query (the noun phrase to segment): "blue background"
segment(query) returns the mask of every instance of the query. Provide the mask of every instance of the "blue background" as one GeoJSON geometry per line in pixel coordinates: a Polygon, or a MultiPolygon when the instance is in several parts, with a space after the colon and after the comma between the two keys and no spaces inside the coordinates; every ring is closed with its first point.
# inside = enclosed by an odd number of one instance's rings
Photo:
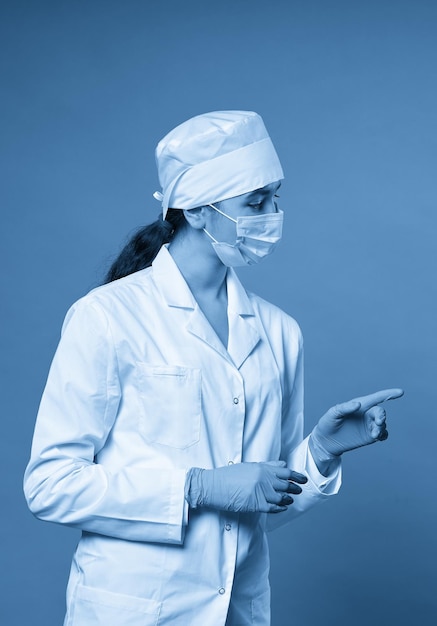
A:
{"type": "Polygon", "coordinates": [[[262,114],[286,170],[280,204],[286,213],[285,235],[279,250],[261,266],[239,272],[248,287],[297,317],[305,335],[307,431],[331,404],[386,387],[403,386],[407,395],[389,406],[390,440],[350,454],[345,458],[342,494],[271,536],[273,626],[422,625],[437,624],[436,567],[435,415],[436,343],[436,219],[437,3],[432,0],[317,0],[125,1],[11,1],[3,2],[0,22],[2,151],[1,305],[2,405],[1,539],[2,571],[0,622],[6,626],[27,625],[60,626],[64,614],[64,592],[77,531],[34,521],[20,492],[37,406],[64,314],[69,305],[100,281],[109,262],[131,230],[154,219],[160,208],[150,194],[158,188],[153,151],[158,140],[171,128],[192,115],[216,109],[252,109],[262,114]]]}

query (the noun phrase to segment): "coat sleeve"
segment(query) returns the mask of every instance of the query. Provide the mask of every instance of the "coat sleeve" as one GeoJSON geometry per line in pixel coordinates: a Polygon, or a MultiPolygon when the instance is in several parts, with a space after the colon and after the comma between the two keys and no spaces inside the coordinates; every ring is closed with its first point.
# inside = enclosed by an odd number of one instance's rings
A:
{"type": "Polygon", "coordinates": [[[294,366],[288,365],[285,373],[293,373],[289,378],[292,382],[288,391],[285,395],[282,420],[281,459],[285,460],[290,469],[305,474],[308,478],[308,482],[302,486],[302,493],[295,496],[293,504],[289,506],[287,511],[276,515],[267,515],[267,529],[272,530],[291,521],[318,503],[337,493],[341,484],[341,466],[330,476],[326,477],[319,473],[308,446],[308,437],[303,439],[304,417],[304,372],[303,339],[299,327],[290,330],[289,336],[295,336],[296,340],[288,355],[294,363],[294,366]]]}
{"type": "Polygon", "coordinates": [[[24,491],[30,509],[34,515],[43,520],[65,524],[87,531],[129,540],[176,543],[183,542],[187,506],[184,497],[185,470],[165,469],[151,469],[128,464],[115,473],[95,460],[111,433],[121,398],[116,352],[105,313],[98,304],[82,300],[71,308],[66,318],[60,342],[53,360],[37,417],[30,460],[24,476],[24,491]]]}

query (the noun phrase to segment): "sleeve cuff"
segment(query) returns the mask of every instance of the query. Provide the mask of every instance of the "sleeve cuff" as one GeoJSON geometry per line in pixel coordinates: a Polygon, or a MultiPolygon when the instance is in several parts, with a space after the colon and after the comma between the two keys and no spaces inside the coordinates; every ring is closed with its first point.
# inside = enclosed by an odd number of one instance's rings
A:
{"type": "Polygon", "coordinates": [[[301,443],[305,444],[306,449],[305,470],[309,478],[318,491],[326,495],[332,495],[337,494],[341,486],[342,470],[341,459],[339,462],[335,470],[328,476],[322,475],[319,471],[310,451],[309,444],[309,436],[301,443]]]}

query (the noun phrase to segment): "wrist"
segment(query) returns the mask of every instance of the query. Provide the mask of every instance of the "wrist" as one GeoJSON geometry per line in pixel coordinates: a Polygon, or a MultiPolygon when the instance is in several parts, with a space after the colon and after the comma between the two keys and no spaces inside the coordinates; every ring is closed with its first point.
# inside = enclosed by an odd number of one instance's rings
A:
{"type": "Polygon", "coordinates": [[[312,432],[309,438],[309,450],[320,474],[328,476],[335,470],[339,463],[340,459],[340,455],[336,455],[330,452],[323,446],[315,435],[312,432]]]}
{"type": "Polygon", "coordinates": [[[184,491],[185,499],[191,508],[196,508],[202,504],[203,491],[202,484],[202,475],[205,469],[194,467],[187,471],[185,482],[185,487],[184,491]]]}

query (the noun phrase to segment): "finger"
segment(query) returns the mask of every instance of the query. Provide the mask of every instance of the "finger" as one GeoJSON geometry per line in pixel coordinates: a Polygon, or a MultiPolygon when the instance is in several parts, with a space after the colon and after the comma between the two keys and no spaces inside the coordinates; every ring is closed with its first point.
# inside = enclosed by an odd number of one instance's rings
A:
{"type": "Polygon", "coordinates": [[[382,429],[379,427],[374,423],[373,422],[369,429],[370,430],[370,434],[372,438],[374,441],[378,440],[380,435],[381,435],[382,429]]]}
{"type": "Polygon", "coordinates": [[[371,437],[375,440],[374,441],[380,440],[381,441],[385,440],[388,436],[388,432],[386,428],[386,425],[384,423],[382,426],[378,426],[375,422],[373,422],[369,430],[370,430],[371,437]]]}
{"type": "Polygon", "coordinates": [[[267,493],[264,495],[266,503],[271,504],[282,506],[290,504],[294,500],[289,494],[282,492],[279,493],[273,489],[268,489],[267,493]]]}
{"type": "Polygon", "coordinates": [[[280,500],[278,500],[278,504],[266,501],[262,504],[254,511],[252,512],[270,513],[274,513],[284,511],[286,511],[288,505],[280,500]]]}
{"type": "Polygon", "coordinates": [[[285,506],[271,505],[269,509],[266,511],[264,512],[276,514],[282,512],[287,511],[288,506],[285,506]]]}
{"type": "Polygon", "coordinates": [[[292,481],[301,484],[306,484],[308,480],[307,476],[298,472],[291,470],[291,475],[288,479],[292,481]]]}
{"type": "Polygon", "coordinates": [[[308,480],[306,476],[298,472],[289,469],[285,467],[286,468],[281,468],[275,469],[275,475],[280,479],[291,480],[300,484],[305,484],[308,480]]]}
{"type": "Polygon", "coordinates": [[[345,416],[356,413],[361,407],[360,402],[356,400],[352,400],[347,402],[338,404],[330,408],[325,415],[327,418],[339,420],[344,418],[345,416]]]}
{"type": "Polygon", "coordinates": [[[396,388],[391,389],[387,389],[383,390],[361,397],[355,398],[354,401],[359,402],[361,406],[361,410],[365,412],[373,406],[377,405],[383,402],[391,399],[395,399],[401,397],[404,393],[402,389],[396,388]]]}
{"type": "Polygon", "coordinates": [[[276,503],[267,503],[265,511],[271,513],[275,513],[287,510],[288,506],[293,503],[293,498],[285,493],[276,503]]]}
{"type": "Polygon", "coordinates": [[[302,493],[302,488],[298,485],[291,481],[288,481],[287,490],[288,493],[298,494],[302,493]]]}
{"type": "Polygon", "coordinates": [[[389,434],[387,429],[384,429],[381,433],[378,438],[379,441],[384,441],[388,438],[389,434]]]}
{"type": "Polygon", "coordinates": [[[291,481],[285,480],[278,480],[272,483],[273,488],[278,492],[298,494],[302,493],[302,488],[298,485],[291,481]]]}
{"type": "Polygon", "coordinates": [[[381,406],[377,405],[377,406],[372,407],[366,412],[366,416],[371,420],[379,427],[385,425],[386,419],[386,412],[381,406]]]}

